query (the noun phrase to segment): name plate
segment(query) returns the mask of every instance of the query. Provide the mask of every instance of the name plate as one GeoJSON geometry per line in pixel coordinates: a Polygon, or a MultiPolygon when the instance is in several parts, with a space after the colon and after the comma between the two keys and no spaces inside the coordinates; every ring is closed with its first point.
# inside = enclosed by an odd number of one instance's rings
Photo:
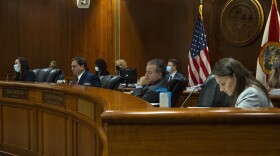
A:
{"type": "Polygon", "coordinates": [[[8,98],[23,99],[27,100],[28,98],[28,89],[24,88],[7,88],[3,87],[2,94],[2,96],[8,98]]]}
{"type": "Polygon", "coordinates": [[[42,96],[43,100],[42,98],[43,103],[52,104],[59,105],[63,106],[64,104],[64,99],[65,97],[63,93],[59,93],[47,92],[42,92],[42,96]]]}

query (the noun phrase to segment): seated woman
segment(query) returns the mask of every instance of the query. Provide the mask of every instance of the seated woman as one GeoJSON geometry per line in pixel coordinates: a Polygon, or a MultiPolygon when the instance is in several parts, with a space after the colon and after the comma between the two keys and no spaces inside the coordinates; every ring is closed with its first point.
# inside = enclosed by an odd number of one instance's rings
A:
{"type": "Polygon", "coordinates": [[[216,81],[220,87],[220,91],[224,92],[231,97],[231,101],[233,106],[242,108],[251,107],[273,107],[267,91],[265,87],[252,75],[250,73],[241,63],[236,60],[232,58],[224,58],[217,63],[211,73],[214,74],[216,81]]]}
{"type": "Polygon", "coordinates": [[[36,77],[35,73],[31,70],[30,69],[28,62],[25,58],[21,57],[20,57],[15,60],[14,68],[15,72],[13,79],[13,80],[18,81],[23,81],[34,82],[36,78],[36,77]]]}
{"type": "Polygon", "coordinates": [[[120,73],[120,69],[127,68],[127,65],[125,60],[121,59],[115,61],[116,69],[116,75],[118,75],[119,77],[120,73]]]}
{"type": "Polygon", "coordinates": [[[94,63],[95,65],[95,69],[96,73],[95,73],[98,77],[103,76],[109,75],[109,72],[108,72],[106,63],[104,59],[100,58],[98,59],[96,59],[94,63]]]}

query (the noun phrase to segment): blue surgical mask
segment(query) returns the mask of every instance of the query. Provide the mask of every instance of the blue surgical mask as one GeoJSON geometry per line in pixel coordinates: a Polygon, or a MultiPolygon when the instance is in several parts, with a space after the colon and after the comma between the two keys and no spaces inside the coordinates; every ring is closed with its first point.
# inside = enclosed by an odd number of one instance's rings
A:
{"type": "Polygon", "coordinates": [[[171,72],[172,68],[171,66],[166,66],[166,70],[169,74],[171,72]]]}
{"type": "Polygon", "coordinates": [[[99,68],[97,67],[95,67],[95,71],[99,71],[99,68]]]}
{"type": "Polygon", "coordinates": [[[16,72],[20,72],[20,69],[19,64],[14,64],[14,69],[16,72]]]}

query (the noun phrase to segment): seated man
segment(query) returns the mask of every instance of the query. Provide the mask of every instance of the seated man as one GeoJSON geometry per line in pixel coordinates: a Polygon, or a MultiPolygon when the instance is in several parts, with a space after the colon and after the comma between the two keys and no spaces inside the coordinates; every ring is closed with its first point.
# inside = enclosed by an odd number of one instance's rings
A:
{"type": "Polygon", "coordinates": [[[147,63],[145,76],[141,77],[139,81],[136,86],[136,89],[133,90],[132,95],[134,95],[143,99],[151,103],[159,103],[159,93],[157,90],[160,88],[167,88],[167,81],[165,77],[165,65],[163,60],[159,59],[153,59],[147,63]]]}
{"type": "Polygon", "coordinates": [[[81,57],[77,57],[73,59],[72,58],[71,69],[72,71],[74,76],[76,76],[76,77],[72,82],[71,84],[75,84],[88,86],[101,87],[101,83],[100,80],[97,75],[95,75],[89,72],[87,66],[87,62],[85,58],[81,57]]]}
{"type": "Polygon", "coordinates": [[[184,76],[180,73],[177,71],[179,64],[178,60],[176,59],[169,59],[168,61],[168,65],[166,66],[166,70],[169,74],[166,75],[166,77],[168,81],[168,82],[172,79],[178,79],[183,81],[187,81],[186,80],[185,76],[184,76]]]}

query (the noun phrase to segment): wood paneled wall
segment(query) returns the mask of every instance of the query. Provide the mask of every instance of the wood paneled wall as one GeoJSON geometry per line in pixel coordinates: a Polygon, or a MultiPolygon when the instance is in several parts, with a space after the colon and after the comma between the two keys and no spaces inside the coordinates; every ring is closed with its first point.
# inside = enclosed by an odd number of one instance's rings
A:
{"type": "MultiPolygon", "coordinates": [[[[135,66],[139,68],[139,74],[144,74],[145,70],[145,63],[152,58],[161,58],[166,61],[171,58],[177,58],[181,63],[181,67],[179,70],[185,75],[187,75],[187,64],[188,54],[193,34],[194,26],[198,16],[199,0],[152,0],[148,1],[138,0],[121,0],[121,57],[125,59],[130,66],[135,66]]],[[[210,55],[211,66],[213,67],[218,60],[225,57],[232,57],[237,59],[243,63],[247,68],[255,73],[257,60],[261,42],[263,30],[253,43],[240,47],[234,46],[228,43],[224,38],[221,32],[220,25],[220,19],[223,7],[228,0],[204,0],[203,11],[204,23],[210,55]]],[[[271,1],[263,0],[259,0],[259,1],[263,8],[264,11],[265,23],[270,9],[271,1]]]]}
{"type": "Polygon", "coordinates": [[[76,5],[76,0],[2,0],[0,3],[0,45],[1,57],[0,66],[2,67],[0,70],[0,77],[6,77],[7,72],[13,75],[13,66],[15,58],[22,56],[27,58],[32,69],[33,68],[39,68],[48,67],[50,60],[56,60],[58,64],[58,68],[61,68],[65,73],[65,75],[72,75],[70,65],[72,57],[81,56],[87,58],[89,67],[93,71],[93,63],[96,58],[102,57],[108,62],[109,66],[114,67],[114,63],[115,57],[113,49],[114,45],[113,38],[113,23],[112,0],[92,0],[89,9],[79,9],[76,5]]]}
{"type": "MultiPolygon", "coordinates": [[[[76,56],[83,56],[87,58],[90,70],[94,72],[93,61],[100,57],[106,59],[111,75],[115,72],[114,61],[119,57],[125,59],[130,67],[137,67],[139,76],[143,75],[145,71],[146,62],[153,58],[161,58],[166,61],[170,58],[177,58],[181,63],[180,71],[187,76],[187,57],[192,38],[194,26],[197,19],[198,13],[199,0],[150,0],[146,1],[140,0],[91,0],[91,4],[89,9],[78,9],[76,5],[76,0],[1,0],[0,5],[0,50],[1,56],[0,67],[0,77],[6,77],[7,72],[13,75],[13,64],[16,57],[21,56],[28,58],[31,68],[40,68],[48,66],[50,60],[56,60],[58,63],[58,67],[64,70],[66,76],[73,76],[70,67],[71,59],[76,56]],[[120,5],[119,9],[120,19],[120,34],[119,39],[120,55],[116,57],[115,46],[115,24],[115,4],[117,1],[120,5]]],[[[234,57],[240,61],[253,72],[255,72],[257,58],[261,42],[263,30],[253,43],[241,47],[233,46],[226,41],[222,35],[219,24],[222,9],[228,0],[204,0],[204,6],[203,10],[205,31],[206,31],[212,67],[220,58],[227,57],[234,57]],[[246,60],[250,57],[250,61],[246,60]]],[[[270,9],[271,1],[263,0],[259,0],[264,11],[265,23],[270,9]]]]}

